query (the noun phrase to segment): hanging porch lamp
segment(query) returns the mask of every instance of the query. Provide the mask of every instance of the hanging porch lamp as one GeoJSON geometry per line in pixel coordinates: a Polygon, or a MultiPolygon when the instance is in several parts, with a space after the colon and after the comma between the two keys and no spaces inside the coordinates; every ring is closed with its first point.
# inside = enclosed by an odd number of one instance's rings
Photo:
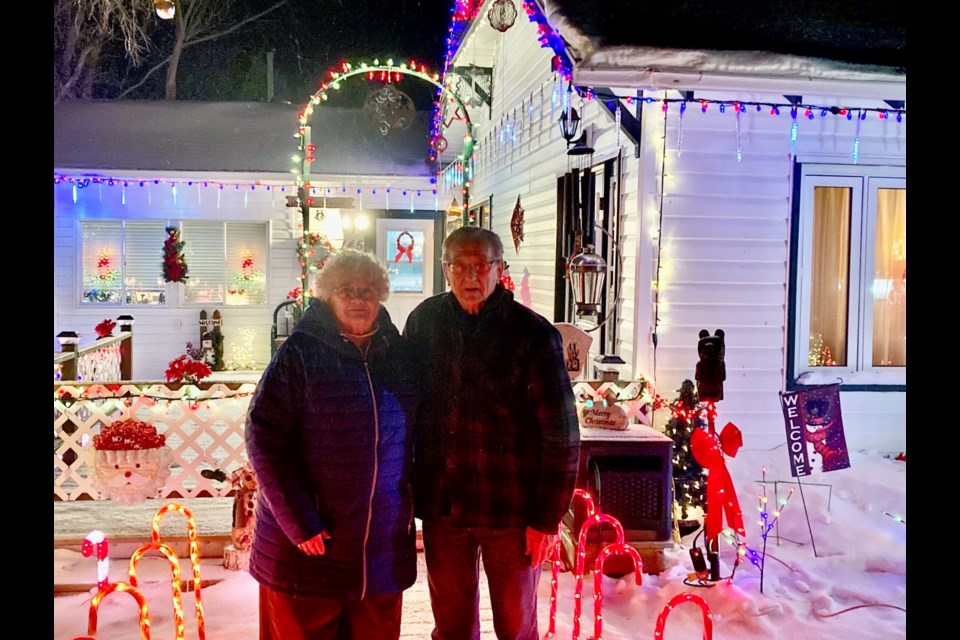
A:
{"type": "Polygon", "coordinates": [[[569,113],[565,110],[561,112],[558,122],[562,137],[566,140],[568,148],[572,144],[580,129],[581,119],[575,108],[570,107],[569,113]]]}
{"type": "Polygon", "coordinates": [[[603,258],[594,252],[593,244],[587,244],[585,250],[572,258],[569,265],[569,275],[574,295],[577,316],[596,316],[599,312],[604,281],[607,270],[607,265],[603,258]]]}
{"type": "Polygon", "coordinates": [[[511,0],[496,0],[492,5],[487,15],[489,21],[492,27],[501,33],[506,31],[513,26],[517,15],[517,9],[511,0]]]}

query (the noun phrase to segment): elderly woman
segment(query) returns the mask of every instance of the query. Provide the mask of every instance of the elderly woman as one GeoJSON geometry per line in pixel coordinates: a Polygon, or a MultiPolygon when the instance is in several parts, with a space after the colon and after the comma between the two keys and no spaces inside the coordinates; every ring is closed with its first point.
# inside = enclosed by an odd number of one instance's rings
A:
{"type": "Polygon", "coordinates": [[[399,638],[402,592],[416,581],[416,541],[411,490],[412,430],[416,391],[407,347],[381,303],[390,292],[387,271],[370,254],[343,248],[326,263],[317,279],[318,294],[265,370],[248,410],[245,437],[247,453],[259,483],[257,520],[249,570],[260,586],[260,640],[395,640],[399,638]]]}

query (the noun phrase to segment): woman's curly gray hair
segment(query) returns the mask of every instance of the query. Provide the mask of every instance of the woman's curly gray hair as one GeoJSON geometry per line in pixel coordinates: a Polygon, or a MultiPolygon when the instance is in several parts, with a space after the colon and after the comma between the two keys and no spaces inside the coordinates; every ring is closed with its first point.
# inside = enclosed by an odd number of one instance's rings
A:
{"type": "Polygon", "coordinates": [[[366,252],[345,248],[337,251],[331,256],[320,270],[316,279],[317,297],[324,301],[328,301],[336,289],[344,285],[349,281],[359,279],[378,292],[378,299],[382,302],[388,299],[390,289],[390,285],[388,273],[385,267],[375,255],[366,252]]]}

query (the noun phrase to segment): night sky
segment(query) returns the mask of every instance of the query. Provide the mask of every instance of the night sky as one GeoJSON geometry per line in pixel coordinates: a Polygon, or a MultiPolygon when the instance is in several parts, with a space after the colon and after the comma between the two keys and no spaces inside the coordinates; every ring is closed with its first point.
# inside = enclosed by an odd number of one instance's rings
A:
{"type": "MultiPolygon", "coordinates": [[[[178,72],[178,100],[266,100],[266,51],[274,49],[274,101],[305,102],[328,71],[342,61],[358,62],[393,57],[396,63],[414,58],[440,73],[443,60],[452,0],[289,0],[284,6],[237,31],[212,41],[189,47],[185,50],[178,72]]],[[[156,54],[142,65],[139,70],[146,70],[169,53],[172,31],[167,22],[155,27],[156,54]]],[[[157,74],[130,98],[159,99],[163,97],[163,73],[157,74]]],[[[276,0],[234,0],[233,15],[256,13],[274,4],[276,0]]],[[[429,85],[415,87],[412,81],[402,86],[418,104],[433,99],[429,85]]],[[[366,92],[362,82],[354,91],[346,91],[340,100],[344,107],[361,100],[366,92]]],[[[138,70],[128,70],[122,56],[116,56],[116,78],[126,73],[135,78],[138,70]]],[[[109,98],[117,91],[106,83],[98,89],[98,97],[109,98]]]]}

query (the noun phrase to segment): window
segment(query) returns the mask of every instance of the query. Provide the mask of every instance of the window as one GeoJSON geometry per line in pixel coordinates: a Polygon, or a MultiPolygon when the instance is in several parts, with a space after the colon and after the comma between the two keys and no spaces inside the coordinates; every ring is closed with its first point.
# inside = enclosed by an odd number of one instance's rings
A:
{"type": "Polygon", "coordinates": [[[81,304],[98,304],[157,305],[166,303],[166,287],[162,277],[162,246],[166,235],[164,221],[81,221],[81,304]]]}
{"type": "Polygon", "coordinates": [[[799,166],[800,195],[796,223],[796,258],[793,276],[796,292],[793,369],[798,384],[820,384],[841,380],[844,385],[905,385],[906,357],[906,184],[904,168],[807,164],[799,166]]]}
{"type": "Polygon", "coordinates": [[[425,236],[424,231],[386,230],[386,245],[388,254],[396,247],[396,259],[388,260],[386,265],[389,275],[391,292],[424,293],[424,264],[423,260],[425,243],[425,236]]]}
{"type": "Polygon", "coordinates": [[[81,248],[80,252],[81,304],[142,305],[162,305],[167,303],[168,287],[162,276],[163,246],[167,236],[166,227],[172,225],[180,227],[189,277],[182,287],[184,303],[214,303],[230,305],[262,305],[266,303],[266,278],[268,227],[266,223],[205,222],[191,221],[178,222],[143,220],[85,220],[80,223],[81,248]]]}
{"type": "Polygon", "coordinates": [[[183,302],[201,304],[218,303],[230,306],[261,305],[266,303],[266,285],[265,281],[267,242],[267,225],[262,223],[184,221],[181,225],[181,238],[184,242],[184,255],[188,268],[188,278],[184,287],[183,302]]]}

